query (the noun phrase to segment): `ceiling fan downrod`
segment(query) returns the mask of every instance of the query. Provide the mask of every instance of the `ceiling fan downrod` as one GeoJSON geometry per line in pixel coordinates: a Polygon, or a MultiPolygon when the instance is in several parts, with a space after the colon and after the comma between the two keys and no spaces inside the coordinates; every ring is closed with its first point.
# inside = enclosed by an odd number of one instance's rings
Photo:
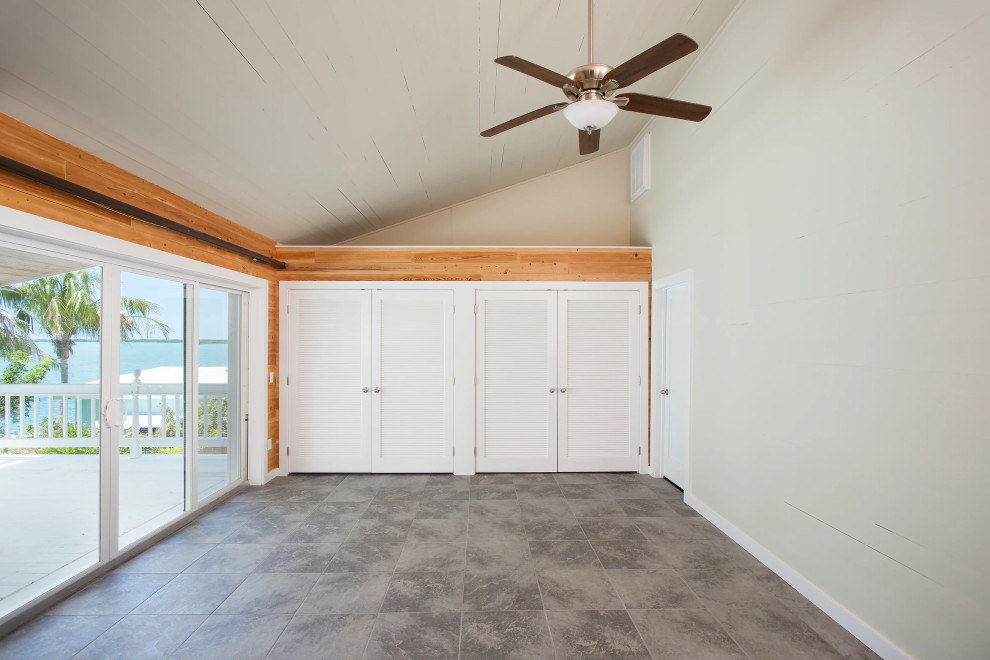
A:
{"type": "Polygon", "coordinates": [[[588,63],[589,65],[594,63],[593,48],[593,0],[589,0],[588,5],[588,63]]]}

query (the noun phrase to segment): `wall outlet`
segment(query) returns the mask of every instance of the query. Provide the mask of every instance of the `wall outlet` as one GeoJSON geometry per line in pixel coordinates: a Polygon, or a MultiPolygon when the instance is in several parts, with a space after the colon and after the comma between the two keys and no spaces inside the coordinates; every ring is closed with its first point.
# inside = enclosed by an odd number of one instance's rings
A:
{"type": "Polygon", "coordinates": [[[267,443],[267,449],[269,452],[272,448],[273,442],[272,438],[268,438],[267,443]]]}

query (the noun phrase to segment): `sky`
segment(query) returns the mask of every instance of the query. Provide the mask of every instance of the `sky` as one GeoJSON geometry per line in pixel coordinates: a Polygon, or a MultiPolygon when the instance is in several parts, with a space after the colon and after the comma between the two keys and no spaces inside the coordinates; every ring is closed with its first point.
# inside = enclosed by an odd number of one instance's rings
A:
{"type": "MultiPolygon", "coordinates": [[[[161,307],[156,317],[170,327],[170,339],[181,339],[184,320],[184,283],[123,271],[121,275],[121,286],[122,296],[140,298],[156,303],[161,307]]],[[[200,286],[200,339],[227,339],[228,293],[200,286]]],[[[146,338],[161,339],[161,333],[156,333],[146,338]]]]}
{"type": "MultiPolygon", "coordinates": [[[[133,272],[121,271],[121,295],[125,297],[140,298],[155,303],[160,309],[153,316],[165,323],[169,328],[169,340],[183,340],[184,319],[185,283],[133,272]]],[[[230,302],[230,296],[228,292],[201,286],[200,291],[199,320],[199,340],[228,340],[228,309],[230,302]]],[[[162,333],[156,330],[141,339],[163,339],[162,333]]],[[[37,340],[48,336],[43,332],[31,334],[37,340]]],[[[99,271],[98,266],[92,270],[99,271]]]]}

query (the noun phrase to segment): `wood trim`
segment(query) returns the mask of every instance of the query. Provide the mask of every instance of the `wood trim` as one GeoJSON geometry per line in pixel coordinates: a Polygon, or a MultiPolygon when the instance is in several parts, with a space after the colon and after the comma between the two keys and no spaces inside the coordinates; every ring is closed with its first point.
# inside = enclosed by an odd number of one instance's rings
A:
{"type": "Polygon", "coordinates": [[[179,233],[248,257],[255,261],[282,268],[284,263],[276,261],[269,256],[262,254],[189,227],[181,223],[150,212],[67,180],[0,155],[0,169],[20,177],[71,195],[95,205],[141,221],[179,233]]]}
{"type": "Polygon", "coordinates": [[[498,248],[376,247],[347,248],[277,247],[274,258],[286,262],[287,268],[279,274],[280,281],[331,280],[396,280],[533,281],[651,281],[652,253],[650,248],[498,248]]]}
{"type": "MultiPolygon", "coordinates": [[[[105,161],[5,115],[0,112],[0,155],[53,175],[184,225],[268,256],[272,256],[275,246],[274,240],[250,230],[165,189],[105,161]]],[[[99,232],[99,228],[87,227],[99,232]]]]}

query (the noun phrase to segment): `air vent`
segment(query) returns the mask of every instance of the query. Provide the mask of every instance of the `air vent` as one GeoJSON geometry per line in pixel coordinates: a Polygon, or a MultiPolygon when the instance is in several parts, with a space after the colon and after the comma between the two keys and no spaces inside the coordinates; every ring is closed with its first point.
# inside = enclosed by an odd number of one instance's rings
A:
{"type": "Polygon", "coordinates": [[[630,202],[634,201],[651,188],[650,159],[650,133],[646,133],[642,138],[632,149],[630,153],[630,202]]]}

